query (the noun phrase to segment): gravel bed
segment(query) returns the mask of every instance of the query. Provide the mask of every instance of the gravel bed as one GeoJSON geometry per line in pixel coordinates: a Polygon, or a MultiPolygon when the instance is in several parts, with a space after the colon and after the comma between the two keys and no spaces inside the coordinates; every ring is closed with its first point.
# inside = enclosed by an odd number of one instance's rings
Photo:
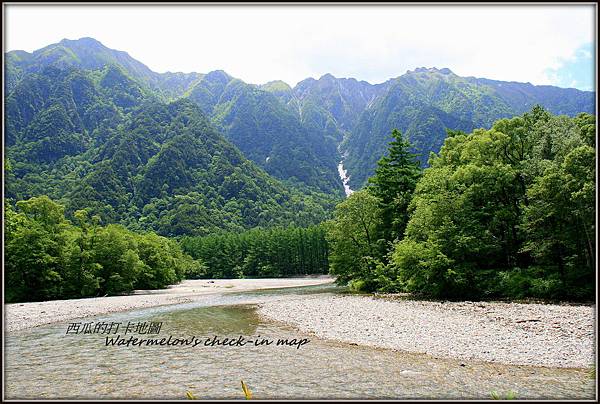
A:
{"type": "Polygon", "coordinates": [[[582,368],[591,366],[594,362],[595,332],[595,305],[556,305],[489,302],[439,302],[391,299],[359,296],[315,296],[298,299],[266,302],[259,306],[259,314],[272,320],[283,322],[320,337],[344,342],[445,357],[520,365],[531,365],[553,367],[582,368]]]}

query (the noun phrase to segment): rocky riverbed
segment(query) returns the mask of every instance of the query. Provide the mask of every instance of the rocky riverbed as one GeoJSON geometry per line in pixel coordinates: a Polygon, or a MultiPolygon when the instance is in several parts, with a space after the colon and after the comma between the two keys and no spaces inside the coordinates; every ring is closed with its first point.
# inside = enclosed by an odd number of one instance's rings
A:
{"type": "Polygon", "coordinates": [[[367,296],[315,296],[296,299],[266,302],[260,305],[258,311],[264,317],[285,323],[320,337],[344,342],[418,353],[424,353],[437,357],[446,357],[521,365],[531,365],[552,367],[583,368],[591,366],[594,362],[594,327],[595,305],[560,305],[487,302],[437,302],[393,299],[367,296]]]}
{"type": "Polygon", "coordinates": [[[187,280],[164,289],[152,290],[136,290],[131,295],[35,302],[4,304],[5,331],[13,331],[80,318],[110,313],[157,306],[190,303],[211,294],[247,291],[263,289],[285,288],[318,285],[334,282],[332,277],[325,276],[311,276],[295,278],[233,279],[221,279],[187,280]]]}

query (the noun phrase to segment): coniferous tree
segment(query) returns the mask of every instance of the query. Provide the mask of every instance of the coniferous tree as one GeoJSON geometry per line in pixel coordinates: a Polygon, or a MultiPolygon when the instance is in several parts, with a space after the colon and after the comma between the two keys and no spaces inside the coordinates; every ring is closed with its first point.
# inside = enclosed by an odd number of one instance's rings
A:
{"type": "Polygon", "coordinates": [[[391,242],[398,239],[402,239],[409,217],[408,208],[413,192],[421,175],[420,163],[414,154],[410,152],[410,142],[403,136],[399,130],[395,129],[391,132],[393,140],[389,145],[388,153],[379,160],[375,175],[369,179],[371,193],[380,200],[381,216],[378,234],[379,238],[381,258],[385,260],[385,256],[391,242]]]}

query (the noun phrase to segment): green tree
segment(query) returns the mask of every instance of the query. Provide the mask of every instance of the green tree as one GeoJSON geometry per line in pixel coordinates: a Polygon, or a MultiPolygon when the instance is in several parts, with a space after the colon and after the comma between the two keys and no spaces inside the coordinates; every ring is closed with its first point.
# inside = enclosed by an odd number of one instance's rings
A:
{"type": "Polygon", "coordinates": [[[15,213],[5,200],[6,217],[5,272],[7,279],[7,301],[16,300],[39,300],[56,298],[62,294],[62,283],[65,267],[64,252],[68,241],[65,230],[69,226],[64,217],[64,207],[52,201],[47,196],[43,196],[24,201],[17,202],[17,208],[23,213],[15,213]]]}
{"type": "Polygon", "coordinates": [[[354,285],[359,289],[373,290],[375,286],[375,270],[379,261],[377,258],[379,254],[377,240],[377,232],[381,225],[381,213],[379,205],[379,199],[365,190],[361,190],[352,194],[343,202],[337,205],[334,212],[334,218],[330,221],[326,222],[327,238],[329,245],[329,251],[330,273],[337,276],[337,281],[342,284],[354,281],[354,285]]]}
{"type": "Polygon", "coordinates": [[[99,227],[99,216],[94,216],[90,221],[87,210],[78,210],[73,214],[79,226],[70,231],[75,234],[70,251],[68,253],[64,292],[66,296],[77,297],[95,296],[99,288],[100,288],[98,274],[101,269],[101,265],[94,261],[94,253],[96,245],[97,234],[99,227]]]}
{"type": "Polygon", "coordinates": [[[327,273],[329,268],[328,261],[328,248],[323,226],[312,226],[307,228],[289,227],[285,228],[279,227],[265,229],[257,228],[241,233],[224,233],[201,237],[186,237],[182,239],[183,250],[206,264],[206,270],[202,276],[218,278],[263,277],[282,277],[309,274],[318,274],[327,273]]]}
{"type": "Polygon", "coordinates": [[[439,297],[476,298],[491,296],[523,297],[528,296],[583,299],[593,296],[592,284],[594,269],[595,150],[589,142],[590,119],[582,115],[574,119],[563,116],[552,116],[539,107],[535,107],[523,116],[497,121],[490,130],[479,129],[468,135],[457,133],[447,139],[439,154],[433,157],[418,184],[410,208],[412,214],[406,229],[406,238],[395,245],[388,272],[399,288],[415,293],[439,297]]]}
{"type": "Polygon", "coordinates": [[[162,288],[178,282],[188,276],[195,277],[202,276],[207,271],[204,263],[185,254],[177,242],[151,233],[137,234],[119,225],[100,226],[99,216],[89,217],[89,209],[74,211],[75,226],[64,218],[64,207],[45,196],[17,202],[17,210],[5,199],[5,258],[6,302],[82,297],[128,293],[135,288],[162,288]]]}
{"type": "Polygon", "coordinates": [[[408,207],[411,200],[412,194],[421,175],[420,162],[416,159],[416,155],[409,151],[411,146],[409,140],[404,138],[399,130],[394,129],[391,136],[394,140],[389,144],[388,153],[378,161],[375,175],[369,179],[371,193],[379,199],[381,218],[377,236],[382,240],[379,257],[384,259],[393,240],[402,239],[409,218],[408,207]]]}
{"type": "Polygon", "coordinates": [[[595,150],[589,146],[581,146],[572,150],[560,165],[554,164],[547,168],[542,176],[536,178],[527,192],[529,203],[524,212],[523,227],[528,237],[522,249],[531,253],[541,265],[550,265],[549,269],[556,268],[560,288],[552,292],[552,297],[562,297],[571,295],[588,296],[593,293],[592,283],[586,283],[593,278],[595,263],[595,216],[594,212],[595,200],[595,150]],[[585,290],[578,290],[581,286],[585,290]]]}

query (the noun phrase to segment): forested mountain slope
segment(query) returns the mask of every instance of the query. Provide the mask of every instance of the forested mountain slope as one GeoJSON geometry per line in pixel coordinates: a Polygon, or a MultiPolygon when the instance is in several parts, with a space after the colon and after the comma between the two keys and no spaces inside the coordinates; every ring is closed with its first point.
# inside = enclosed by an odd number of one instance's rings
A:
{"type": "Polygon", "coordinates": [[[581,112],[593,113],[595,109],[595,93],[572,89],[565,89],[552,86],[535,86],[529,83],[506,82],[472,77],[460,77],[447,68],[418,68],[398,77],[376,85],[354,79],[340,78],[327,74],[316,80],[311,78],[301,81],[293,88],[280,81],[269,82],[261,87],[277,96],[306,126],[321,132],[325,136],[335,139],[350,175],[350,185],[355,189],[360,188],[373,173],[376,163],[391,140],[390,135],[395,127],[407,135],[422,164],[427,164],[430,152],[438,152],[446,136],[446,129],[469,132],[476,128],[487,127],[497,119],[516,116],[530,110],[534,105],[540,105],[552,113],[574,116],[581,112]]]}
{"type": "Polygon", "coordinates": [[[350,174],[351,188],[360,188],[373,172],[377,160],[385,151],[393,129],[397,128],[407,135],[414,147],[414,151],[420,155],[420,161],[426,165],[430,151],[438,152],[446,136],[446,129],[469,132],[476,128],[488,127],[497,119],[519,115],[539,104],[552,113],[573,116],[581,112],[593,113],[595,109],[595,94],[574,89],[565,89],[549,86],[536,86],[526,83],[503,82],[457,76],[448,69],[433,69],[418,68],[388,82],[379,96],[362,111],[356,125],[350,132],[341,148],[347,155],[345,165],[350,174]]]}
{"type": "Polygon", "coordinates": [[[30,53],[23,51],[15,51],[7,52],[5,56],[5,88],[7,93],[14,89],[19,80],[31,73],[39,73],[47,67],[51,66],[63,69],[73,67],[89,70],[101,69],[108,65],[114,65],[120,67],[129,76],[144,86],[157,92],[164,97],[171,98],[177,97],[184,93],[194,82],[200,79],[204,75],[197,73],[156,73],[142,63],[131,57],[127,52],[110,49],[98,41],[92,38],[83,38],[75,40],[64,39],[58,43],[49,45],[30,53]]]}
{"type": "MultiPolygon", "coordinates": [[[[223,177],[209,178],[194,174],[195,170],[208,171],[224,154],[233,167],[238,167],[271,197],[284,191],[274,191],[259,181],[265,181],[296,196],[295,201],[317,196],[320,215],[333,199],[343,197],[343,188],[335,166],[343,157],[353,190],[362,187],[389,143],[392,130],[396,128],[406,134],[422,164],[427,164],[429,153],[439,151],[448,129],[469,132],[480,127],[488,127],[497,119],[519,115],[538,103],[553,114],[574,115],[595,110],[595,93],[578,90],[458,76],[448,69],[420,68],[380,84],[372,84],[351,78],[337,78],[328,73],[318,79],[308,78],[291,87],[280,80],[260,85],[248,84],[221,71],[202,73],[156,73],[124,52],[110,49],[93,38],[62,41],[32,52],[12,51],[5,55],[6,96],[5,143],[13,168],[7,190],[9,196],[20,198],[47,193],[55,198],[71,198],[71,205],[90,197],[99,204],[107,218],[134,223],[143,218],[144,226],[156,226],[159,219],[148,212],[165,209],[160,231],[171,234],[188,231],[167,229],[165,216],[179,204],[172,201],[160,208],[151,201],[199,191],[209,200],[208,186],[225,199],[210,208],[220,211],[234,198],[237,205],[257,202],[278,205],[277,199],[263,199],[224,190],[221,181],[235,174],[233,170],[223,177]],[[212,164],[199,156],[210,155],[212,164]],[[228,151],[232,143],[236,152],[228,151]]],[[[235,218],[228,226],[249,226],[270,223],[256,217],[255,211],[229,206],[235,218]]],[[[212,228],[227,219],[217,214],[211,214],[212,228]]]]}
{"type": "Polygon", "coordinates": [[[274,179],[250,161],[218,132],[196,104],[186,99],[166,103],[115,65],[108,65],[100,70],[47,67],[39,72],[26,75],[6,97],[6,153],[10,166],[6,183],[6,196],[18,200],[44,194],[65,203],[68,213],[83,208],[89,208],[106,222],[120,222],[134,229],[153,229],[164,235],[205,234],[221,229],[236,230],[253,227],[291,224],[308,225],[325,219],[336,198],[312,192],[301,192],[274,179]]]}
{"type": "Polygon", "coordinates": [[[289,181],[297,185],[306,185],[341,195],[342,187],[337,175],[337,156],[335,139],[325,136],[321,128],[303,125],[298,116],[291,111],[272,93],[234,78],[221,71],[215,71],[204,76],[185,96],[196,103],[211,117],[216,127],[250,159],[263,168],[270,174],[280,179],[289,181]]]}

